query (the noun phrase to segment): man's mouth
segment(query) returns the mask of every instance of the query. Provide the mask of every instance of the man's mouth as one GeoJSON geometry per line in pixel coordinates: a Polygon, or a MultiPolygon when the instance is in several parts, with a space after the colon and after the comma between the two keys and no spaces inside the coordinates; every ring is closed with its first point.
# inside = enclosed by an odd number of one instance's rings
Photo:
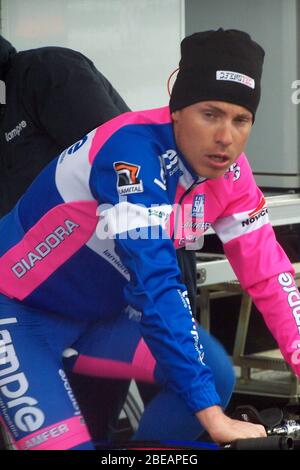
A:
{"type": "Polygon", "coordinates": [[[208,154],[205,156],[209,159],[210,163],[214,165],[214,166],[218,166],[222,167],[228,165],[228,164],[230,161],[230,159],[228,155],[226,154],[208,154]]]}

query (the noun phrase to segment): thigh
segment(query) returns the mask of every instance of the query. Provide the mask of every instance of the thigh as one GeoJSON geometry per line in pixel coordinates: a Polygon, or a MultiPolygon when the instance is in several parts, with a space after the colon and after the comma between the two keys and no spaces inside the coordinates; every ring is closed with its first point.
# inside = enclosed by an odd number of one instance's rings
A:
{"type": "Polygon", "coordinates": [[[17,449],[65,449],[73,447],[89,440],[89,436],[86,428],[82,421],[79,408],[73,395],[61,363],[61,348],[65,346],[65,339],[59,340],[58,333],[59,328],[54,329],[55,317],[49,317],[41,312],[31,310],[16,302],[11,301],[1,297],[0,302],[0,410],[3,424],[11,437],[17,449]]]}
{"type": "MultiPolygon", "coordinates": [[[[89,376],[127,379],[133,378],[138,381],[165,384],[164,374],[141,336],[139,325],[137,321],[128,318],[125,314],[109,322],[99,322],[91,327],[72,347],[74,355],[69,358],[69,367],[75,372],[89,376]]],[[[202,352],[202,359],[211,369],[215,379],[217,391],[222,395],[233,388],[234,376],[232,365],[226,352],[220,343],[199,326],[198,330],[199,338],[199,347],[202,352]]]]}
{"type": "MultiPolygon", "coordinates": [[[[156,394],[152,399],[145,407],[145,411],[142,417],[139,428],[134,437],[137,440],[158,440],[162,439],[193,440],[197,438],[204,430],[197,419],[190,411],[187,405],[180,396],[169,388],[162,387],[161,390],[156,390],[156,394]]],[[[203,328],[198,327],[199,339],[199,346],[202,351],[202,362],[210,368],[214,377],[215,385],[221,401],[221,406],[226,407],[233,391],[235,380],[233,368],[227,354],[221,344],[214,338],[206,332],[203,328]]],[[[164,382],[164,378],[158,364],[156,371],[156,377],[160,382],[164,382]]],[[[139,389],[142,389],[139,384],[139,389]]]]}
{"type": "MultiPolygon", "coordinates": [[[[154,383],[154,380],[162,385],[166,383],[163,372],[155,360],[141,337],[138,323],[124,315],[113,321],[97,324],[73,345],[76,353],[72,360],[73,370],[79,373],[99,377],[122,378],[133,378],[138,381],[154,383]]],[[[152,439],[172,437],[178,439],[193,439],[203,431],[198,421],[180,397],[170,390],[163,388],[145,410],[139,431],[136,435],[135,439],[152,439]]],[[[231,363],[222,345],[199,326],[199,348],[203,352],[202,361],[209,366],[214,376],[217,390],[220,395],[222,405],[226,406],[232,392],[234,384],[234,375],[231,363]]]]}
{"type": "Polygon", "coordinates": [[[226,407],[233,391],[235,384],[235,374],[232,362],[229,356],[220,342],[200,326],[198,326],[198,330],[200,347],[202,346],[203,352],[203,362],[209,366],[212,371],[217,391],[221,399],[222,406],[226,407]]]}
{"type": "MultiPolygon", "coordinates": [[[[198,325],[197,329],[199,338],[198,344],[201,355],[201,361],[204,366],[208,366],[212,373],[216,388],[217,391],[221,399],[223,406],[227,406],[227,399],[231,395],[235,382],[235,376],[232,363],[227,353],[221,343],[204,329],[204,328],[198,325]]],[[[158,363],[155,368],[154,376],[156,382],[162,385],[165,385],[165,376],[158,363]]]]}

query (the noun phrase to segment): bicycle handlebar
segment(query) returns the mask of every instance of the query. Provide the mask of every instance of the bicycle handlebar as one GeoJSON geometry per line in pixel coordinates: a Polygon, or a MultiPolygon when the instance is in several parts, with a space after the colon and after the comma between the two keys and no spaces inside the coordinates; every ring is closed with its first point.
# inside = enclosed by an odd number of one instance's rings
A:
{"type": "Polygon", "coordinates": [[[259,438],[239,439],[229,444],[224,445],[224,449],[235,450],[292,450],[294,447],[294,442],[291,437],[281,436],[277,436],[276,435],[272,436],[259,438]]]}

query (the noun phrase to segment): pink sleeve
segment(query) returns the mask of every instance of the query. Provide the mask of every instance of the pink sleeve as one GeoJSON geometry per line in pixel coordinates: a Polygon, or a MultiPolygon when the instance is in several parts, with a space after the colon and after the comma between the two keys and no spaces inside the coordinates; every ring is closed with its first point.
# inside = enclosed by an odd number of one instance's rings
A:
{"type": "Polygon", "coordinates": [[[292,368],[295,374],[300,377],[300,295],[294,281],[293,274],[288,272],[278,275],[254,285],[248,289],[249,295],[253,298],[254,302],[258,309],[263,315],[266,324],[276,340],[281,351],[286,361],[292,368]]]}
{"type": "Polygon", "coordinates": [[[294,270],[287,256],[276,240],[272,227],[268,224],[249,234],[231,241],[224,246],[226,254],[242,286],[248,293],[263,316],[265,322],[275,339],[285,359],[294,370],[296,374],[300,376],[300,295],[294,281],[294,270]]]}
{"type": "Polygon", "coordinates": [[[244,155],[240,160],[240,178],[236,182],[229,202],[221,217],[215,222],[214,227],[223,243],[225,253],[243,288],[252,298],[259,311],[261,312],[268,327],[276,340],[285,359],[290,365],[298,376],[300,375],[300,295],[293,278],[294,273],[293,266],[282,248],[277,242],[274,231],[268,219],[268,211],[264,197],[255,182],[249,165],[244,155]]]}
{"type": "Polygon", "coordinates": [[[273,277],[283,272],[292,272],[293,268],[290,261],[282,248],[277,241],[275,235],[274,231],[270,223],[266,223],[255,230],[244,234],[233,239],[224,244],[224,251],[236,275],[240,282],[242,287],[246,290],[250,287],[260,282],[273,277]]]}

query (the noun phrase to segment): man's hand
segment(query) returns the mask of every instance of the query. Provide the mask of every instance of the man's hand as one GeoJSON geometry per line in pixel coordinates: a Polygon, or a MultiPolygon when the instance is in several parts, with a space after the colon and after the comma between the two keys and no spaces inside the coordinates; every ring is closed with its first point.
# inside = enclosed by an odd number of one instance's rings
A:
{"type": "Polygon", "coordinates": [[[261,425],[240,421],[227,417],[219,406],[212,406],[196,413],[196,416],[209,434],[213,441],[217,443],[228,443],[240,439],[266,437],[267,435],[264,427],[261,425]]]}

